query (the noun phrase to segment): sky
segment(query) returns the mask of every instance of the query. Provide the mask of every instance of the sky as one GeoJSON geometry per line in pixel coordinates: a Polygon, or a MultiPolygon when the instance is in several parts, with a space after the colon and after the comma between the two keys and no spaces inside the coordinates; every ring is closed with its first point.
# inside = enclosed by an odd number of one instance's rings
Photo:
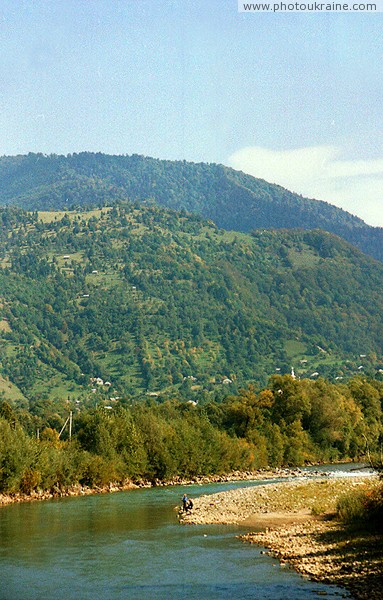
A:
{"type": "Polygon", "coordinates": [[[327,201],[363,218],[369,225],[383,226],[383,13],[239,13],[236,0],[0,0],[0,156],[36,152],[62,154],[89,151],[117,154],[139,154],[161,158],[225,164],[307,196],[327,201]]]}

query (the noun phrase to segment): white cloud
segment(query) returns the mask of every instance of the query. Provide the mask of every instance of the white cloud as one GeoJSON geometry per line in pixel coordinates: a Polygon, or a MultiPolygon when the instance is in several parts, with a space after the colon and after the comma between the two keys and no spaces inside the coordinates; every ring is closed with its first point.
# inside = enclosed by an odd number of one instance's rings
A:
{"type": "Polygon", "coordinates": [[[358,216],[371,225],[383,227],[383,159],[361,160],[342,160],[340,147],[323,145],[289,150],[276,151],[260,147],[246,147],[236,152],[230,156],[228,161],[230,166],[272,183],[276,183],[292,191],[308,197],[323,200],[340,207],[358,216]]]}

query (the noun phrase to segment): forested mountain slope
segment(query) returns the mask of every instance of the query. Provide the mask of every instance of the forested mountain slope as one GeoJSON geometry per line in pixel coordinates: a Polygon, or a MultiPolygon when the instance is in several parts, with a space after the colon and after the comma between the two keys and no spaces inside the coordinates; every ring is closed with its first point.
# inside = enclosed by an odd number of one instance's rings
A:
{"type": "Polygon", "coordinates": [[[28,213],[14,207],[0,210],[0,390],[7,397],[25,404],[47,398],[99,397],[180,392],[214,394],[236,389],[251,380],[264,384],[273,373],[289,373],[292,365],[299,376],[315,378],[319,374],[335,380],[358,372],[378,376],[382,365],[383,265],[366,256],[341,239],[323,231],[285,230],[256,231],[252,235],[223,231],[200,217],[152,206],[126,203],[90,212],[28,213]]]}
{"type": "Polygon", "coordinates": [[[66,156],[35,154],[0,158],[0,205],[15,204],[26,209],[39,210],[54,210],[75,207],[93,207],[113,204],[117,199],[144,202],[152,201],[166,207],[198,214],[214,221],[218,226],[226,229],[248,232],[260,228],[285,228],[322,229],[342,237],[368,254],[383,261],[383,229],[371,227],[358,218],[341,209],[322,201],[306,199],[281,187],[250,176],[221,165],[160,160],[136,155],[130,156],[114,156],[84,152],[66,156]]]}

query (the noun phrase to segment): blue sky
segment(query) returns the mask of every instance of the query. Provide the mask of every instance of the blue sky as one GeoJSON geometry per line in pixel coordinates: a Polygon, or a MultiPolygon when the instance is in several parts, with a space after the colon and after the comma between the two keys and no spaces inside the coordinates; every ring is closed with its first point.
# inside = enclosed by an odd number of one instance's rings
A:
{"type": "Polygon", "coordinates": [[[282,185],[304,195],[326,200],[362,217],[370,224],[383,226],[383,13],[238,14],[236,0],[1,0],[0,11],[0,155],[24,154],[30,151],[65,154],[85,150],[121,154],[135,153],[163,158],[222,163],[282,185]]]}

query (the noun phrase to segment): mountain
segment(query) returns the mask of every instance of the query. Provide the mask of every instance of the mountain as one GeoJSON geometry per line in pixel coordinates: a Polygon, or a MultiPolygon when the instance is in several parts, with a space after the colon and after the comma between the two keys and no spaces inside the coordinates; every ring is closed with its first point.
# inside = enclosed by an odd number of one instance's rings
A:
{"type": "Polygon", "coordinates": [[[35,154],[0,158],[0,206],[16,205],[29,210],[61,210],[73,207],[91,207],[106,206],[122,200],[145,202],[154,202],[164,207],[195,213],[213,221],[223,229],[250,232],[255,229],[284,228],[322,229],[341,237],[376,259],[383,261],[383,228],[370,227],[360,219],[325,202],[304,198],[281,187],[234,170],[221,165],[160,160],[136,155],[130,156],[115,156],[86,152],[66,156],[35,154]]]}
{"type": "Polygon", "coordinates": [[[293,365],[298,376],[315,378],[319,374],[334,380],[360,372],[378,376],[382,365],[383,264],[368,257],[337,236],[320,230],[259,230],[250,234],[226,231],[200,217],[152,205],[124,202],[100,210],[29,213],[14,207],[0,209],[0,394],[23,405],[33,404],[36,413],[40,400],[74,398],[85,400],[126,395],[172,393],[224,394],[254,380],[263,385],[273,373],[289,373],[293,365]]]}

